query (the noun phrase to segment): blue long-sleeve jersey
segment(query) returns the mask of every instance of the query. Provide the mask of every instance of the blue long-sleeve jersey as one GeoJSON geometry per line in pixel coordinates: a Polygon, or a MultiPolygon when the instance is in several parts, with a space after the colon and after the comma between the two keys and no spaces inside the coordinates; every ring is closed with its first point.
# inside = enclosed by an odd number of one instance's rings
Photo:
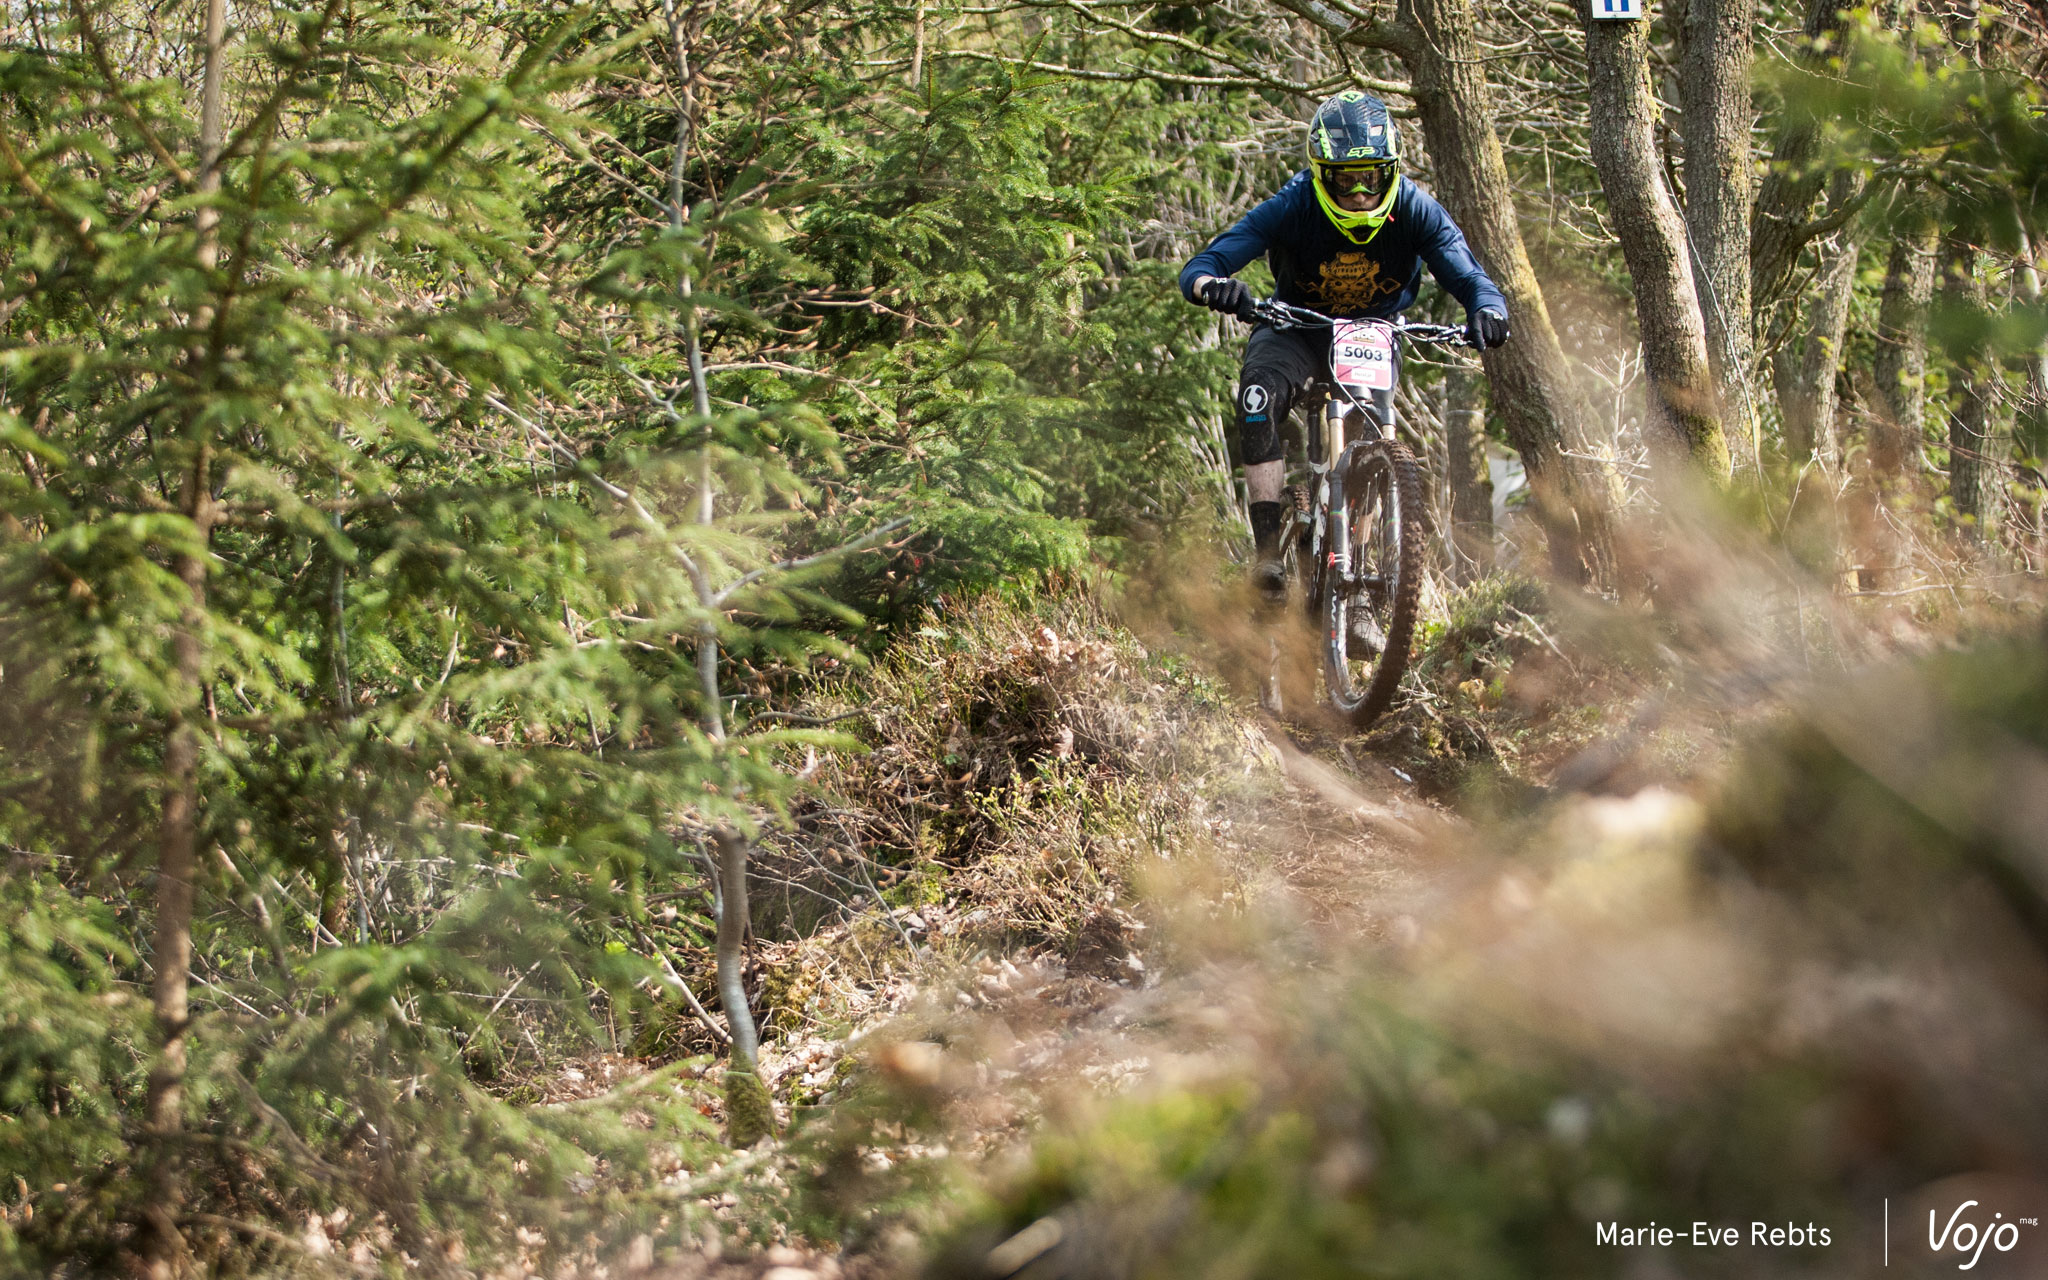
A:
{"type": "Polygon", "coordinates": [[[1356,244],[1339,231],[1319,206],[1309,172],[1305,168],[1187,263],[1179,275],[1180,291],[1193,302],[1192,284],[1202,276],[1229,277],[1263,254],[1268,256],[1280,300],[1345,318],[1391,318],[1414,302],[1418,291],[1425,262],[1439,283],[1470,312],[1489,305],[1507,314],[1504,296],[1474,257],[1462,233],[1438,201],[1404,176],[1388,219],[1367,245],[1356,244]]]}

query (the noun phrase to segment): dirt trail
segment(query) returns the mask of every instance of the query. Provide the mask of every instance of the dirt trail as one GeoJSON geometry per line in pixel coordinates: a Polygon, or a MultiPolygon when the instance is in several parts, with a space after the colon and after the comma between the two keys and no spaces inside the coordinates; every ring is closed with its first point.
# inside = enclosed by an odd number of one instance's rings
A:
{"type": "MultiPolygon", "coordinates": [[[[1217,1048],[1219,1026],[1243,1035],[1257,1023],[1239,1005],[1258,984],[1247,980],[1247,969],[1270,963],[1318,965],[1363,943],[1399,942],[1444,871],[1439,850],[1459,824],[1378,763],[1362,762],[1373,780],[1319,759],[1280,726],[1265,724],[1258,745],[1274,768],[1258,799],[1222,805],[1207,815],[1195,840],[1208,843],[1138,872],[1140,900],[1092,918],[1077,952],[1064,962],[1042,956],[984,960],[973,973],[933,975],[934,1007],[906,1010],[880,1039],[926,1034],[946,1046],[971,1046],[970,1061],[1006,1088],[1053,1087],[1077,1079],[1123,1087],[1157,1063],[1217,1048]]],[[[914,1088],[939,1084],[937,1059],[883,1055],[881,1067],[914,1088]]]]}
{"type": "MultiPolygon", "coordinates": [[[[1264,837],[1272,871],[1307,901],[1314,923],[1347,931],[1351,937],[1377,938],[1402,917],[1427,879],[1428,852],[1457,822],[1415,796],[1413,785],[1402,781],[1385,765],[1366,764],[1375,779],[1344,771],[1305,751],[1279,726],[1268,725],[1265,730],[1285,774],[1285,784],[1274,797],[1264,837]]],[[[1354,766],[1362,763],[1342,745],[1338,747],[1354,766]]]]}
{"type": "MultiPolygon", "coordinates": [[[[1723,1145],[1731,1205],[1747,1213],[1795,1175],[1750,1156],[1744,1135],[1782,1132],[1777,1089],[1719,1094],[1721,1063],[1759,1064],[1806,1082],[1815,1063],[1839,1065],[1852,1101],[1862,1058],[1882,1055],[1936,1114],[1955,1063],[1920,1064],[1869,993],[1871,971],[1898,972],[1898,992],[1943,990],[1896,947],[1836,956],[1788,921],[1841,922],[1837,898],[1866,889],[1854,876],[1813,895],[1795,877],[1768,884],[1703,847],[1710,816],[1741,817],[1750,791],[1725,792],[1737,732],[1779,714],[1804,677],[1749,631],[1692,637],[1666,614],[1654,633],[1612,610],[1589,612],[1570,658],[1509,592],[1500,607],[1467,627],[1418,678],[1424,686],[1369,757],[1356,742],[1263,723],[1211,675],[1185,679],[1086,617],[1036,627],[960,687],[1002,712],[972,721],[974,765],[954,783],[987,788],[993,767],[1030,777],[1049,753],[1102,787],[1094,800],[1137,794],[1158,823],[1136,864],[1103,857],[1102,825],[1075,809],[1018,819],[990,861],[1042,859],[1115,884],[1113,895],[1066,898],[1078,929],[993,953],[935,946],[843,1049],[861,1062],[857,1083],[883,1121],[848,1140],[869,1191],[931,1171],[952,1186],[988,1187],[1006,1215],[960,1238],[962,1266],[930,1270],[924,1247],[958,1227],[958,1216],[876,1216],[848,1254],[806,1263],[809,1275],[984,1276],[1028,1244],[1033,1275],[1113,1275],[1154,1212],[1195,1195],[1175,1133],[1206,1104],[1266,1099],[1317,1127],[1365,1043],[1395,1027],[1424,1027],[1433,1044],[1480,1047],[1489,1080],[1522,1089],[1521,1056],[1569,1065],[1569,1089],[1523,1120],[1530,1146],[1580,1141],[1598,1089],[1612,1091],[1616,1116],[1640,1117],[1640,1098],[1688,1098],[1626,1133],[1646,1168],[1702,1141],[1723,1145]],[[1453,818],[1392,767],[1449,744],[1454,761],[1515,771],[1501,797],[1520,815],[1503,825],[1453,818]],[[1835,1063],[1833,1046],[1859,1018],[1872,1050],[1835,1063]]],[[[1766,871],[1818,876],[1804,825],[1810,802],[1765,821],[1752,859],[1766,871]]],[[[1465,1122],[1432,1072],[1402,1101],[1456,1135],[1465,1122]]],[[[1343,1143],[1299,1168],[1344,1182],[1343,1143]]],[[[1807,795],[1831,796],[1849,771],[1810,775],[1807,795]]],[[[1926,954],[1946,957],[1948,943],[1930,923],[1926,954]]],[[[758,1256],[725,1275],[774,1274],[758,1256]]],[[[928,736],[952,751],[961,735],[941,727],[928,736]]],[[[1933,1019],[1943,1008],[1922,997],[1915,1016],[1933,1019]]],[[[1870,699],[1894,718],[1896,696],[1870,699]]],[[[1925,1038],[1968,1041],[1967,1028],[1925,1038]]],[[[1410,767],[1425,787],[1445,780],[1410,767]]]]}
{"type": "MultiPolygon", "coordinates": [[[[970,946],[973,893],[895,916],[884,928],[921,930],[914,962],[864,991],[850,1036],[786,1035],[765,1045],[763,1069],[778,1097],[788,1099],[850,1058],[862,1065],[824,1101],[867,1095],[883,1115],[906,1112],[928,1117],[916,1141],[864,1135],[852,1149],[863,1177],[887,1179],[920,1162],[951,1163],[969,1181],[1005,1166],[1036,1137],[1121,1094],[1245,1075],[1283,1027],[1269,996],[1287,974],[1328,970],[1365,948],[1408,943],[1442,878],[1458,821],[1416,796],[1413,785],[1339,740],[1305,736],[1251,717],[1240,707],[1210,710],[1207,736],[1190,729],[1166,750],[1181,791],[1153,791],[1148,805],[1176,812],[1173,844],[1120,874],[1127,884],[1098,900],[1068,943],[987,954],[970,946]]],[[[1195,718],[1158,685],[1136,686],[1129,662],[1045,631],[1014,645],[1007,675],[1043,691],[1032,725],[992,720],[1012,745],[1040,739],[1061,756],[1077,741],[1154,738],[1145,710],[1195,718]]],[[[845,1256],[789,1251],[734,1257],[709,1240],[704,1255],[657,1273],[666,1278],[769,1276],[774,1280],[915,1274],[923,1246],[901,1226],[881,1225],[881,1237],[845,1256]]],[[[1140,750],[1126,759],[1139,776],[1159,765],[1140,750]]],[[[955,732],[947,744],[959,758],[980,760],[955,732]]],[[[885,748],[867,757],[867,767],[892,767],[885,748]]]]}

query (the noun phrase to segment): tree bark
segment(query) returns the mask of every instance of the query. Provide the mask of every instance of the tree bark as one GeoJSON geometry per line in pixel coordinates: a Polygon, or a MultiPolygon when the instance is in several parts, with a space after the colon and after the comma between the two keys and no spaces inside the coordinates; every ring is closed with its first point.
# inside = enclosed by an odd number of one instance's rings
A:
{"type": "MultiPolygon", "coordinates": [[[[2022,422],[2027,453],[2036,458],[2048,455],[2048,339],[2044,339],[2029,353],[2026,363],[2026,406],[2022,422]]],[[[2036,248],[2021,223],[2019,265],[2016,283],[2020,299],[2029,305],[2038,306],[2043,296],[2036,248]]]]}
{"type": "Polygon", "coordinates": [[[1925,437],[1925,315],[1933,288],[1935,247],[1931,230],[1904,234],[1892,244],[1880,306],[1873,363],[1873,379],[1880,422],[1872,441],[1872,467],[1881,479],[1892,480],[1923,470],[1922,448],[1925,437]]]}
{"type": "MultiPolygon", "coordinates": [[[[2042,341],[2029,353],[2026,363],[2026,388],[2024,406],[2015,425],[2020,446],[2016,451],[2026,455],[2030,493],[2026,503],[2027,522],[2022,549],[2037,572],[2048,536],[2048,527],[2044,527],[2044,480],[2042,458],[2048,455],[2048,339],[2042,341]]],[[[2043,295],[2035,245],[2027,234],[2022,221],[2020,233],[2020,265],[2016,281],[2020,301],[2038,307],[2043,295]]]]}
{"type": "Polygon", "coordinates": [[[750,915],[747,875],[749,843],[742,833],[725,826],[714,832],[714,841],[720,856],[720,897],[716,952],[717,986],[732,1038],[733,1067],[751,1073],[756,1071],[758,1063],[758,1034],[744,986],[744,943],[750,915]]]}
{"type": "Polygon", "coordinates": [[[1785,351],[1779,388],[1786,458],[1796,466],[1813,459],[1835,464],[1841,458],[1835,425],[1837,413],[1837,377],[1841,367],[1847,316],[1861,248],[1860,239],[1847,229],[1821,245],[1818,278],[1808,304],[1803,348],[1795,358],[1785,351]]]}
{"type": "MultiPolygon", "coordinates": [[[[182,1196],[179,1142],[182,1132],[192,950],[191,927],[197,860],[197,764],[200,734],[191,712],[172,718],[164,756],[166,794],[159,831],[153,947],[152,1006],[161,1044],[146,1085],[145,1124],[152,1144],[151,1189],[140,1246],[147,1275],[157,1280],[181,1275],[187,1261],[178,1219],[182,1196]]],[[[174,642],[179,675],[196,683],[203,661],[195,620],[188,618],[174,642]]],[[[190,610],[203,613],[205,584],[203,565],[194,573],[190,557],[179,557],[178,575],[192,596],[190,610]]]]}
{"type": "Polygon", "coordinates": [[[1464,584],[1491,572],[1494,561],[1493,493],[1487,459],[1483,409],[1484,384],[1477,371],[1461,363],[1447,369],[1443,415],[1450,496],[1454,579],[1464,584]]]}
{"type": "MultiPolygon", "coordinates": [[[[1995,371],[1975,352],[1966,352],[1955,362],[1950,391],[1949,434],[1949,494],[1953,512],[1965,537],[1975,542],[1987,540],[1996,512],[1994,497],[1999,475],[1992,451],[1991,408],[1995,371]]],[[[1941,288],[1946,306],[1981,308],[1984,302],[1983,289],[1974,276],[1975,250],[1963,237],[1952,232],[1943,236],[1941,251],[1941,288]]]]}
{"type": "Polygon", "coordinates": [[[1651,383],[1652,447],[1676,446],[1701,474],[1716,483],[1726,482],[1731,470],[1727,443],[1716,407],[1716,389],[1707,351],[1707,337],[1681,219],[1660,171],[1654,137],[1657,108],[1648,73],[1648,31],[1646,21],[1595,21],[1588,10],[1585,19],[1590,77],[1591,149],[1633,286],[1647,373],[1651,383]]]}
{"type": "Polygon", "coordinates": [[[1749,382],[1755,361],[1751,325],[1750,219],[1753,189],[1751,131],[1755,116],[1750,87],[1755,0],[1689,0],[1684,12],[1682,52],[1678,74],[1685,182],[1685,226],[1698,272],[1709,362],[1718,392],[1721,422],[1749,425],[1754,439],[1755,408],[1749,382]]]}
{"type": "MultiPolygon", "coordinates": [[[[176,705],[169,712],[164,754],[164,802],[159,826],[153,946],[152,1009],[161,1043],[146,1086],[144,1127],[150,1138],[150,1196],[137,1245],[145,1272],[153,1280],[169,1280],[185,1271],[189,1260],[178,1221],[182,1198],[181,1140],[188,1051],[193,905],[198,866],[200,716],[207,662],[204,640],[208,568],[206,551],[213,523],[210,415],[197,408],[189,414],[185,432],[191,455],[180,482],[179,509],[190,522],[198,549],[175,555],[172,568],[188,594],[173,642],[176,705]]],[[[218,212],[209,199],[220,191],[224,103],[225,0],[208,0],[205,19],[199,157],[195,186],[202,203],[195,216],[197,265],[209,275],[218,264],[218,212]]],[[[190,355],[202,389],[213,361],[210,338],[201,337],[190,355]]],[[[192,330],[207,335],[217,315],[211,305],[196,309],[192,330]]]]}
{"type": "Polygon", "coordinates": [[[1539,519],[1548,536],[1553,570],[1566,577],[1607,581],[1613,574],[1611,519],[1619,487],[1610,469],[1597,460],[1583,433],[1590,416],[1570,380],[1564,353],[1521,233],[1475,29],[1470,0],[1401,0],[1391,37],[1378,42],[1399,56],[1409,73],[1441,200],[1465,233],[1508,301],[1514,335],[1506,345],[1483,353],[1483,364],[1493,389],[1492,402],[1512,446],[1520,453],[1539,519]]]}
{"type": "Polygon", "coordinates": [[[1888,513],[1915,502],[1917,485],[1908,481],[1924,471],[1925,405],[1925,315],[1932,288],[1935,256],[1933,234],[1906,230],[1892,242],[1873,345],[1866,464],[1855,490],[1852,517],[1861,563],[1857,586],[1865,591],[1890,589],[1906,562],[1906,544],[1888,513]]]}

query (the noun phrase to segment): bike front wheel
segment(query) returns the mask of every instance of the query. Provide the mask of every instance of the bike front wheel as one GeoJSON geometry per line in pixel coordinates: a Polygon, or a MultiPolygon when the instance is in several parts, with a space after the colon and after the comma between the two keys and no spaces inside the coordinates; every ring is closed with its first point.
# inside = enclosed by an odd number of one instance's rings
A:
{"type": "Polygon", "coordinates": [[[1363,731],[1386,710],[1406,669],[1418,610],[1423,554],[1421,471],[1411,452],[1397,441],[1380,441],[1357,448],[1343,477],[1340,500],[1332,506],[1330,546],[1349,548],[1349,557],[1330,556],[1323,575],[1323,634],[1329,703],[1354,730],[1363,731]]]}

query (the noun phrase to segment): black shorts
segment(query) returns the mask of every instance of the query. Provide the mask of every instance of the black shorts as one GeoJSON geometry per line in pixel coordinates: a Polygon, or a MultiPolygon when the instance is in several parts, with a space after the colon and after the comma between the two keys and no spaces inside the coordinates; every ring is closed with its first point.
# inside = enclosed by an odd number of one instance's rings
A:
{"type": "MultiPolygon", "coordinates": [[[[1282,460],[1285,456],[1284,432],[1288,414],[1315,381],[1328,378],[1330,337],[1328,329],[1306,328],[1279,330],[1261,324],[1250,336],[1243,358],[1236,400],[1239,453],[1243,464],[1250,465],[1282,460]]],[[[1394,423],[1392,390],[1374,393],[1375,409],[1389,429],[1394,423]]],[[[1394,362],[1398,381],[1400,354],[1397,344],[1394,362]]]]}

